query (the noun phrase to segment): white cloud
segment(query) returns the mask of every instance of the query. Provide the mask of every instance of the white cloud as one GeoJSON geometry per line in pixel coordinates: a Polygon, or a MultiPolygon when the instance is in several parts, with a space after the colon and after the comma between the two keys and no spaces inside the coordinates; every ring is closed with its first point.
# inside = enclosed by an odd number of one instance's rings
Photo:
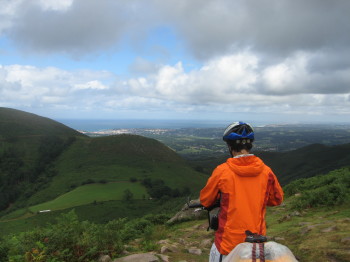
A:
{"type": "MultiPolygon", "coordinates": [[[[0,18],[0,28],[6,28],[3,31],[6,37],[12,39],[14,44],[26,54],[51,54],[55,53],[64,54],[76,58],[87,56],[118,47],[119,43],[132,35],[132,39],[139,40],[139,36],[144,35],[142,31],[149,26],[152,17],[146,15],[148,7],[146,3],[138,1],[132,0],[125,2],[110,0],[99,1],[91,0],[79,0],[51,1],[41,0],[26,1],[20,0],[16,5],[12,4],[6,4],[7,8],[4,16],[0,18]],[[145,12],[140,18],[139,14],[140,11],[145,12]]],[[[7,0],[0,0],[4,3],[7,0]]]]}
{"type": "MultiPolygon", "coordinates": [[[[80,59],[95,54],[117,53],[121,45],[128,45],[128,52],[141,48],[157,28],[169,28],[178,43],[166,43],[159,48],[165,51],[170,58],[162,64],[157,60],[151,58],[147,52],[135,54],[136,60],[127,62],[131,75],[117,76],[108,71],[87,69],[71,71],[59,68],[53,60],[51,67],[17,64],[0,66],[0,105],[50,106],[57,108],[81,110],[123,110],[191,112],[217,110],[221,112],[250,112],[316,114],[334,113],[349,114],[350,80],[350,34],[348,34],[350,22],[350,2],[345,0],[332,1],[306,0],[239,0],[235,1],[227,0],[178,0],[176,5],[168,1],[158,0],[142,1],[138,0],[120,1],[68,0],[56,1],[52,0],[14,1],[0,0],[0,38],[12,41],[14,51],[19,50],[28,57],[36,57],[37,53],[44,54],[41,58],[50,58],[54,55],[64,54],[69,58],[80,59]],[[186,61],[175,52],[179,46],[187,48],[183,52],[198,60],[186,61]],[[185,67],[190,62],[196,62],[196,67],[185,67]]],[[[157,41],[146,50],[154,50],[161,45],[157,41]]],[[[107,62],[122,65],[125,61],[114,61],[107,62]]],[[[8,55],[12,50],[0,53],[8,55]]],[[[3,50],[6,45],[0,46],[3,50]]]]}
{"type": "MultiPolygon", "coordinates": [[[[342,92],[337,92],[330,94],[323,88],[324,76],[308,71],[308,65],[311,60],[308,55],[301,54],[288,58],[281,63],[264,67],[257,56],[249,52],[218,57],[207,62],[200,68],[186,72],[181,62],[172,66],[164,65],[155,73],[142,77],[126,79],[122,81],[110,72],[85,70],[75,71],[68,71],[52,67],[40,68],[29,66],[14,65],[0,67],[0,90],[1,96],[0,103],[7,104],[12,101],[13,105],[45,105],[67,107],[73,107],[79,110],[121,110],[160,111],[164,110],[180,112],[193,112],[200,109],[205,110],[215,108],[224,112],[245,112],[288,113],[309,114],[314,113],[321,114],[330,110],[334,113],[345,114],[350,113],[349,100],[350,89],[346,89],[342,92]]],[[[342,71],[327,75],[327,79],[335,79],[344,74],[343,79],[333,84],[342,83],[350,86],[349,74],[342,71]]]]}
{"type": "Polygon", "coordinates": [[[79,89],[77,90],[86,89],[92,89],[99,90],[108,89],[109,87],[103,84],[99,81],[95,80],[91,81],[89,81],[85,83],[80,84],[76,84],[74,85],[74,89],[79,89]]]}
{"type": "Polygon", "coordinates": [[[157,73],[152,75],[147,78],[142,78],[130,79],[127,84],[129,91],[133,94],[142,94],[148,97],[153,97],[170,101],[176,101],[180,103],[195,104],[207,104],[219,102],[225,103],[239,99],[238,94],[247,94],[253,91],[257,78],[256,70],[257,64],[257,58],[247,53],[243,53],[236,55],[228,56],[216,58],[210,61],[198,70],[194,70],[187,73],[180,62],[172,66],[167,65],[160,68],[157,73]]]}
{"type": "MultiPolygon", "coordinates": [[[[27,105],[48,104],[50,105],[55,103],[64,104],[80,104],[80,100],[82,99],[80,90],[84,91],[85,89],[98,90],[108,89],[108,87],[100,81],[109,82],[112,75],[108,74],[104,71],[98,72],[86,71],[88,70],[71,72],[52,67],[42,68],[31,66],[11,65],[13,66],[0,66],[0,86],[2,86],[0,99],[0,103],[4,103],[8,104],[10,102],[15,106],[26,104],[27,105]]],[[[90,98],[95,100],[95,97],[90,98]]]]}
{"type": "Polygon", "coordinates": [[[59,0],[61,1],[53,0],[39,0],[38,3],[45,11],[49,10],[60,11],[67,11],[71,6],[74,0],[59,0]]]}

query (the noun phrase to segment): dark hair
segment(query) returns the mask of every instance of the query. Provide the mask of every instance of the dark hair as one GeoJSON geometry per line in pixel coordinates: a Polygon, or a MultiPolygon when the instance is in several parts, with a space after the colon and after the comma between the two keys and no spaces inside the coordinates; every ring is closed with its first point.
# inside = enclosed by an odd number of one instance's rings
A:
{"type": "Polygon", "coordinates": [[[253,145],[251,140],[249,139],[240,139],[238,140],[231,140],[227,141],[227,143],[231,151],[239,152],[243,150],[251,151],[250,150],[252,149],[253,145]]]}

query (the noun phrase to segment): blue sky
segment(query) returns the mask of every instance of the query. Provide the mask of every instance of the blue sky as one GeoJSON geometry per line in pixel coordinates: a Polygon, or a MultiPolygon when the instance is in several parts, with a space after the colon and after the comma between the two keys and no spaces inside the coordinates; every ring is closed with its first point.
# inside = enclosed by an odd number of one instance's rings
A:
{"type": "Polygon", "coordinates": [[[126,1],[106,0],[12,0],[0,0],[0,106],[14,108],[56,119],[187,119],[235,121],[244,120],[259,122],[350,122],[350,33],[350,2],[345,0],[328,1],[310,0],[236,0],[191,0],[166,1],[158,0],[130,0],[126,1]]]}

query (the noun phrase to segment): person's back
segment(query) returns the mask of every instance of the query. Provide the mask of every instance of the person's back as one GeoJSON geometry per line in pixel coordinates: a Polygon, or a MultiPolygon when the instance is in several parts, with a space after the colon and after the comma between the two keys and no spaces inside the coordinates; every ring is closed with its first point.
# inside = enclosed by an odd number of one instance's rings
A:
{"type": "Polygon", "coordinates": [[[201,190],[200,197],[201,204],[206,207],[211,206],[219,197],[221,207],[219,217],[219,226],[215,236],[215,242],[212,248],[210,261],[220,261],[213,258],[223,255],[227,255],[237,244],[244,242],[246,230],[263,235],[266,235],[265,215],[266,205],[277,205],[281,203],[283,199],[283,192],[278,182],[276,177],[270,168],[264,164],[261,159],[251,154],[250,151],[254,137],[253,129],[246,123],[239,122],[231,125],[227,128],[224,134],[224,139],[227,143],[232,157],[215,169],[206,186],[201,190]]]}

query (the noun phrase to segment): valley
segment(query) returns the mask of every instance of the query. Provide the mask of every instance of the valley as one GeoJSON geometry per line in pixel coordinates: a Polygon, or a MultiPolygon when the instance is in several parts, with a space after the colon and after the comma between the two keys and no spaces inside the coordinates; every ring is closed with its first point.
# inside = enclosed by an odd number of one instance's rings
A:
{"type": "MultiPolygon", "coordinates": [[[[282,152],[294,150],[311,144],[336,145],[350,143],[350,124],[341,124],[328,126],[323,124],[281,124],[279,125],[267,125],[254,127],[256,138],[254,144],[254,150],[258,151],[277,152],[282,152]]],[[[181,155],[185,157],[189,157],[198,155],[199,157],[212,156],[226,152],[226,147],[222,140],[222,133],[226,126],[214,128],[174,128],[170,129],[166,128],[158,128],[154,129],[148,128],[137,128],[107,129],[96,131],[78,131],[83,134],[94,137],[124,134],[132,134],[139,135],[156,139],[167,145],[181,155]]]]}
{"type": "MultiPolygon", "coordinates": [[[[226,146],[221,139],[222,128],[128,128],[89,132],[77,131],[53,120],[16,110],[0,108],[0,235],[0,262],[2,254],[21,257],[15,246],[16,242],[7,241],[7,236],[13,236],[29,254],[34,249],[54,257],[56,245],[44,241],[42,234],[60,234],[54,230],[62,226],[58,219],[62,218],[68,231],[52,238],[78,238],[72,234],[76,231],[89,237],[82,241],[86,244],[86,254],[93,254],[86,261],[102,252],[103,245],[94,241],[103,238],[114,243],[110,251],[106,251],[111,257],[119,257],[125,252],[137,253],[152,251],[159,252],[160,246],[158,242],[168,238],[173,241],[191,227],[203,227],[205,220],[187,222],[167,226],[166,221],[182,208],[188,197],[196,198],[214,168],[228,157],[226,146]],[[114,232],[122,231],[116,240],[106,232],[110,226],[114,232]],[[26,237],[32,237],[36,247],[25,244],[26,237]],[[127,251],[120,245],[120,241],[131,244],[127,251]],[[96,231],[105,232],[105,236],[96,236],[96,231]],[[89,249],[91,245],[99,246],[100,250],[89,249]],[[134,242],[134,238],[142,238],[141,242],[134,242]]],[[[268,218],[272,234],[286,244],[305,261],[311,261],[321,253],[332,261],[343,261],[348,254],[343,250],[350,233],[348,219],[350,208],[349,176],[350,156],[350,125],[321,126],[317,125],[270,125],[255,127],[256,139],[253,153],[260,157],[273,169],[287,194],[285,205],[271,210],[268,218]],[[322,242],[326,253],[319,252],[307,235],[318,238],[333,222],[337,227],[327,237],[329,244],[322,242]],[[320,217],[330,218],[329,223],[320,217]]],[[[169,254],[173,259],[193,261],[206,261],[207,255],[197,257],[181,251],[177,254],[169,254]]],[[[73,250],[69,261],[77,261],[73,250]]],[[[12,261],[23,261],[23,257],[12,261]]],[[[190,241],[197,242],[188,235],[190,241]]],[[[209,252],[204,247],[203,252],[209,252]]]]}

